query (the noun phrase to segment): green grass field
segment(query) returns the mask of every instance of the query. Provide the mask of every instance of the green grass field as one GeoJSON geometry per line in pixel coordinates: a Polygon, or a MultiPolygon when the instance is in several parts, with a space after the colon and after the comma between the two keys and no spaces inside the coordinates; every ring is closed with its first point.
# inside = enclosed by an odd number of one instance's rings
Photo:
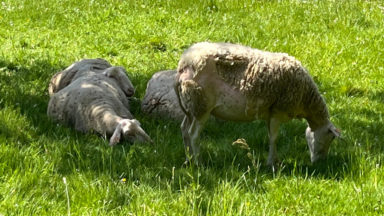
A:
{"type": "Polygon", "coordinates": [[[30,1],[26,0],[6,0],[0,2],[0,215],[263,215],[384,215],[384,121],[384,1],[307,1],[209,0],[191,1],[51,0],[30,1]],[[328,160],[321,164],[311,165],[304,134],[306,122],[297,120],[284,124],[280,131],[277,149],[283,164],[275,174],[265,165],[268,149],[268,137],[264,122],[235,123],[210,120],[201,137],[203,166],[182,167],[185,157],[179,125],[173,122],[148,117],[140,112],[139,102],[133,104],[132,112],[155,142],[155,145],[123,143],[114,148],[108,147],[108,141],[95,134],[83,134],[49,120],[46,111],[49,98],[47,88],[52,75],[82,58],[105,58],[114,65],[124,66],[137,89],[136,97],[143,98],[147,82],[156,71],[176,68],[179,57],[188,46],[199,41],[226,42],[238,43],[264,50],[288,53],[300,60],[310,72],[327,102],[332,121],[342,130],[344,141],[336,140],[331,147],[328,160]],[[244,138],[250,147],[249,152],[231,144],[239,138],[244,138]]]}

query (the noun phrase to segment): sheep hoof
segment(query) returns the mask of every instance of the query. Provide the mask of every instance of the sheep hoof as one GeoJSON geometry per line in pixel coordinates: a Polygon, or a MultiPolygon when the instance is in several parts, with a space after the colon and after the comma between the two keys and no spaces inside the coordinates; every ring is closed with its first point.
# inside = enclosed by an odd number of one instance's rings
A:
{"type": "Polygon", "coordinates": [[[200,164],[199,161],[195,158],[188,158],[188,156],[184,162],[183,161],[182,167],[197,166],[201,165],[200,164]]]}
{"type": "Polygon", "coordinates": [[[113,136],[111,137],[109,145],[112,147],[116,145],[120,140],[120,136],[119,135],[117,136],[113,136]]]}
{"type": "Polygon", "coordinates": [[[184,167],[185,168],[191,165],[191,164],[189,160],[185,160],[182,164],[181,168],[182,167],[184,167]]]}
{"type": "Polygon", "coordinates": [[[271,168],[272,172],[275,173],[280,167],[281,169],[282,163],[279,159],[274,159],[276,160],[270,161],[267,162],[267,166],[271,168]]]}

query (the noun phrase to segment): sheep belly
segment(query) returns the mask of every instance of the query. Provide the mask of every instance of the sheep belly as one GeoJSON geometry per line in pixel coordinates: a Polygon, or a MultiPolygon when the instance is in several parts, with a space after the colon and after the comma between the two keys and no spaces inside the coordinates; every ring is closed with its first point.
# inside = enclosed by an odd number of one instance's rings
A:
{"type": "Polygon", "coordinates": [[[218,90],[219,90],[218,96],[215,108],[212,110],[211,114],[221,119],[233,121],[251,121],[255,120],[258,113],[256,106],[252,111],[252,115],[250,115],[249,109],[247,101],[246,96],[241,93],[240,91],[235,89],[231,86],[223,82],[222,84],[218,90]]]}

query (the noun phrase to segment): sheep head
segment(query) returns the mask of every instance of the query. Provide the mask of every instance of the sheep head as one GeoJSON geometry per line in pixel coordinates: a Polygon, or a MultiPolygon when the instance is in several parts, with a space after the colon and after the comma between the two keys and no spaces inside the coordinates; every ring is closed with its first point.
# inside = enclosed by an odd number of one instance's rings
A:
{"type": "Polygon", "coordinates": [[[102,73],[106,76],[115,80],[119,87],[123,90],[124,94],[128,97],[132,97],[134,95],[135,91],[134,87],[132,83],[129,79],[127,75],[126,70],[122,67],[112,67],[108,68],[102,73]]]}
{"type": "Polygon", "coordinates": [[[153,143],[151,139],[141,127],[139,122],[135,119],[123,119],[121,120],[120,120],[111,138],[110,139],[110,146],[115,146],[119,141],[120,143],[121,135],[126,139],[133,142],[133,141],[144,142],[149,142],[153,143]]]}
{"type": "Polygon", "coordinates": [[[306,132],[306,136],[307,142],[310,152],[311,158],[311,162],[313,163],[321,159],[325,159],[328,153],[328,152],[330,145],[334,138],[342,136],[341,135],[341,131],[335,127],[332,123],[329,122],[329,123],[313,131],[312,131],[310,127],[307,127],[306,132]]]}

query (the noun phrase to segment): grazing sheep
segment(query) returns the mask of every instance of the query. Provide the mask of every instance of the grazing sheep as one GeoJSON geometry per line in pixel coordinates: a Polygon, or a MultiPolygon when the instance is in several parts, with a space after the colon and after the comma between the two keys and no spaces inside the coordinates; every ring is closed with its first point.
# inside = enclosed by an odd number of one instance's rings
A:
{"type": "Polygon", "coordinates": [[[50,99],[47,112],[48,116],[57,121],[69,125],[74,126],[76,130],[83,132],[95,131],[103,135],[111,135],[110,144],[112,146],[119,142],[122,134],[126,139],[137,140],[142,142],[151,141],[150,138],[140,126],[140,124],[132,115],[129,110],[129,104],[128,97],[134,96],[134,88],[123,67],[112,67],[107,61],[100,59],[87,59],[75,63],[63,71],[53,76],[49,87],[50,99]]]}
{"type": "Polygon", "coordinates": [[[175,90],[178,96],[180,105],[186,115],[181,125],[184,144],[187,152],[192,155],[197,163],[199,151],[197,140],[205,122],[211,114],[222,119],[236,121],[252,121],[256,119],[262,119],[267,122],[269,137],[269,152],[267,164],[273,166],[278,160],[277,156],[276,141],[280,124],[294,118],[305,118],[308,123],[306,135],[312,162],[326,157],[331,141],[336,137],[340,137],[340,132],[330,121],[327,107],[314,82],[304,67],[294,58],[283,53],[271,53],[239,45],[226,43],[215,43],[202,42],[193,45],[183,53],[178,65],[178,74],[175,81],[175,90]]]}

